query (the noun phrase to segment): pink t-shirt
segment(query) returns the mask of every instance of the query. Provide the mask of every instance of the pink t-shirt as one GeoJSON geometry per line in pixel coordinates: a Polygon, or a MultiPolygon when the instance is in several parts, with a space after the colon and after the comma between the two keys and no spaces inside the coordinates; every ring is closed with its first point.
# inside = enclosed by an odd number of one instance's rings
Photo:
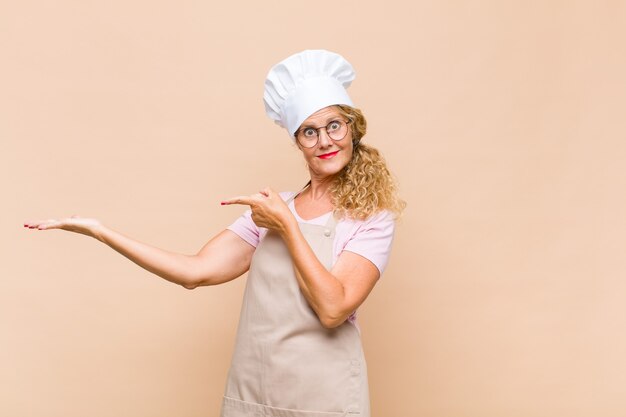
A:
{"type": "MultiPolygon", "coordinates": [[[[380,272],[381,276],[388,262],[394,236],[395,222],[391,212],[385,210],[378,213],[365,220],[343,219],[338,221],[335,232],[335,238],[333,244],[333,266],[341,252],[345,250],[359,254],[373,263],[380,272]]],[[[227,227],[255,248],[267,232],[267,228],[260,228],[253,222],[249,208],[236,221],[227,227]]],[[[293,199],[288,206],[298,222],[320,225],[325,225],[331,213],[327,213],[319,217],[304,221],[296,212],[293,199]]],[[[296,192],[281,192],[280,195],[285,201],[296,192]]],[[[356,324],[356,310],[347,318],[356,324]]]]}

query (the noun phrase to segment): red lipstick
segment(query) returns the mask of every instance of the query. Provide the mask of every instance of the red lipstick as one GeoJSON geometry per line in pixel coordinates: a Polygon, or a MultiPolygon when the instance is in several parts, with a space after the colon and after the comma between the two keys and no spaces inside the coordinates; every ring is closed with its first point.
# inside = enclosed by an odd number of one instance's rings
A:
{"type": "Polygon", "coordinates": [[[328,154],[319,155],[318,158],[325,159],[329,159],[335,156],[339,151],[334,151],[336,152],[326,153],[328,154]]]}

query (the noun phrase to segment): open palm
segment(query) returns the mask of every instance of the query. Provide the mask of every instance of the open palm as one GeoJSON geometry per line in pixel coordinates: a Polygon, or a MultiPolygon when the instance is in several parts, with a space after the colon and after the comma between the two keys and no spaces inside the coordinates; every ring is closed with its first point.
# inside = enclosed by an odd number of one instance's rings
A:
{"type": "Polygon", "coordinates": [[[94,235],[94,231],[102,224],[97,219],[87,218],[82,218],[76,215],[67,218],[57,219],[37,220],[24,222],[24,227],[27,227],[31,229],[45,230],[52,229],[60,229],[82,234],[93,237],[94,235]]]}

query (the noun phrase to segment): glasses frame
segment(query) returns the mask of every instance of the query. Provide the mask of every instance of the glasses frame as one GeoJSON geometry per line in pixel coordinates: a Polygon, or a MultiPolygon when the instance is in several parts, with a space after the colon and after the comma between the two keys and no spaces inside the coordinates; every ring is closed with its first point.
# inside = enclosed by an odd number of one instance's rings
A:
{"type": "Polygon", "coordinates": [[[332,140],[336,142],[343,140],[347,135],[350,128],[350,124],[354,121],[350,119],[346,121],[341,118],[337,118],[339,119],[334,119],[329,122],[326,126],[316,127],[308,126],[304,129],[308,129],[310,128],[316,130],[317,136],[317,140],[313,145],[309,146],[305,146],[299,139],[299,135],[302,129],[298,129],[294,134],[295,138],[302,147],[309,149],[315,147],[319,143],[320,135],[320,130],[323,129],[325,130],[327,136],[332,140]],[[345,123],[347,128],[344,136],[339,139],[333,139],[328,133],[327,129],[332,123],[337,121],[341,121],[345,123]]]}

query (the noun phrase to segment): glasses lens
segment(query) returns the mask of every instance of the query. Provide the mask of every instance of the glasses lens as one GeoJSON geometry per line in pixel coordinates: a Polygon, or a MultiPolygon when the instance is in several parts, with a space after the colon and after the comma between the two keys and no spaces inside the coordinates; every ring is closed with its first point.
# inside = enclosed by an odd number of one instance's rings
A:
{"type": "Polygon", "coordinates": [[[334,140],[340,140],[344,138],[347,132],[347,125],[344,121],[336,120],[328,124],[327,129],[328,135],[334,140]]]}
{"type": "Polygon", "coordinates": [[[298,140],[303,147],[309,148],[315,146],[318,140],[318,135],[316,130],[312,128],[306,128],[298,133],[298,140]]]}

